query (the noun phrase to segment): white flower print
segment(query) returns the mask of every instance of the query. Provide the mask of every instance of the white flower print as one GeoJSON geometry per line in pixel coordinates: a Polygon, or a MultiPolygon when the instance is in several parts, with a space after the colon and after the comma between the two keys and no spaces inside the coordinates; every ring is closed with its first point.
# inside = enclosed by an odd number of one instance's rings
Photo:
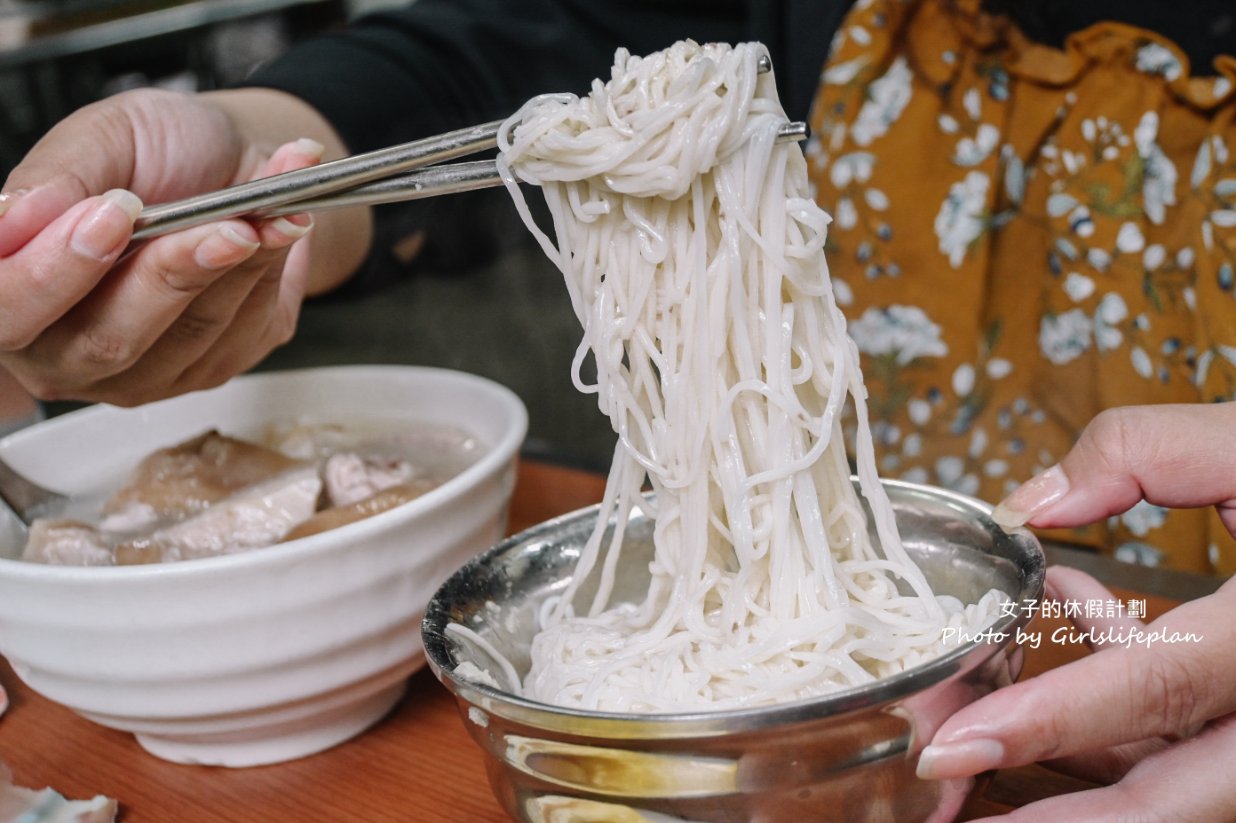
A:
{"type": "Polygon", "coordinates": [[[851,137],[857,145],[867,146],[885,134],[893,123],[900,117],[911,97],[911,73],[904,57],[897,57],[883,76],[872,82],[868,88],[868,98],[861,108],[851,130],[851,137]]]}
{"type": "MultiPolygon", "coordinates": [[[[1218,344],[1235,344],[1227,321],[1236,310],[1236,267],[1231,234],[1236,228],[1236,164],[1223,165],[1217,155],[1219,141],[1236,157],[1236,141],[1212,127],[1210,111],[1179,114],[1195,96],[1205,107],[1206,82],[1189,83],[1189,99],[1175,99],[1165,79],[1184,78],[1184,66],[1173,51],[1128,33],[1115,57],[1127,83],[1092,111],[1081,111],[1079,97],[1092,103],[1107,91],[1089,86],[1090,76],[1036,91],[1042,115],[1033,134],[1016,118],[1028,86],[1025,76],[1010,74],[1007,102],[991,91],[1003,54],[963,53],[940,86],[896,55],[907,53],[897,39],[901,16],[882,17],[884,0],[860,0],[876,10],[866,25],[876,57],[863,56],[847,32],[842,60],[829,64],[814,115],[829,157],[811,167],[824,202],[834,207],[844,197],[851,230],[832,234],[829,248],[854,291],[846,297],[852,339],[863,354],[873,409],[902,428],[878,427],[879,457],[889,475],[958,487],[978,481],[987,499],[1059,459],[1066,447],[1060,430],[1068,427],[1049,399],[1034,394],[1037,370],[1057,371],[1086,389],[1078,404],[1197,393],[1198,400],[1236,399],[1236,366],[1218,344]],[[919,312],[889,303],[919,303],[912,253],[924,240],[901,228],[902,192],[929,191],[925,204],[935,235],[937,268],[989,277],[988,265],[1021,258],[1023,236],[1025,275],[1038,277],[1040,296],[1028,303],[986,298],[983,283],[967,284],[966,305],[981,311],[957,329],[943,322],[953,289],[924,296],[919,312]],[[909,155],[891,166],[883,155],[863,182],[865,160],[915,119],[925,141],[944,149],[952,175],[921,180],[909,155]],[[1186,314],[1211,311],[1224,321],[1198,342],[1186,314]],[[1083,384],[1102,375],[1102,392],[1083,384]],[[902,265],[899,279],[888,274],[894,262],[902,265]],[[1030,372],[1013,355],[1029,356],[1030,372]],[[1184,384],[1203,376],[1200,390],[1184,384]]],[[[1136,522],[1108,521],[1126,558],[1153,563],[1160,557],[1151,545],[1169,526],[1144,531],[1155,512],[1135,512],[1136,522]]],[[[948,56],[938,44],[924,68],[934,74],[948,56]]]]}
{"type": "Polygon", "coordinates": [[[1084,205],[1079,205],[1069,214],[1068,221],[1070,229],[1080,237],[1085,238],[1091,237],[1095,229],[1095,224],[1089,209],[1084,205]]]}
{"type": "Polygon", "coordinates": [[[1163,264],[1167,257],[1166,248],[1161,244],[1152,244],[1146,248],[1143,254],[1143,267],[1148,270],[1153,270],[1158,268],[1163,264]]]}
{"type": "Polygon", "coordinates": [[[1149,111],[1143,114],[1134,132],[1135,144],[1144,164],[1142,185],[1143,207],[1149,220],[1156,225],[1163,224],[1167,207],[1176,205],[1175,187],[1177,180],[1177,172],[1175,167],[1156,142],[1158,133],[1159,121],[1157,112],[1149,111]]]}
{"type": "Polygon", "coordinates": [[[873,420],[871,426],[872,437],[875,443],[882,446],[890,446],[899,442],[900,438],[900,428],[894,424],[881,420],[873,420]]]}
{"type": "Polygon", "coordinates": [[[957,457],[949,456],[939,458],[935,464],[935,472],[940,482],[947,486],[951,486],[956,483],[962,478],[965,466],[964,461],[957,457]]]}
{"type": "Polygon", "coordinates": [[[1024,200],[1026,181],[1026,173],[1025,166],[1021,159],[1010,150],[1006,152],[1004,182],[1006,194],[1010,202],[1014,204],[1021,204],[1024,200]]]}
{"type": "Polygon", "coordinates": [[[1135,222],[1124,222],[1118,231],[1116,242],[1117,250],[1124,253],[1138,253],[1145,247],[1145,240],[1140,228],[1135,222]]]}
{"type": "Polygon", "coordinates": [[[1079,205],[1078,202],[1074,196],[1065,192],[1056,192],[1049,195],[1046,205],[1049,216],[1055,217],[1059,217],[1063,216],[1079,205]]]}
{"type": "Polygon", "coordinates": [[[1060,152],[1060,159],[1063,164],[1066,171],[1069,175],[1077,175],[1085,162],[1084,156],[1071,150],[1065,149],[1060,152]]]}
{"type": "Polygon", "coordinates": [[[1090,118],[1086,118],[1082,122],[1081,129],[1083,137],[1087,142],[1094,143],[1098,135],[1098,128],[1094,119],[1090,118]]]}
{"type": "Polygon", "coordinates": [[[822,74],[822,79],[824,83],[835,85],[844,85],[854,80],[865,66],[870,62],[868,57],[863,56],[847,62],[829,66],[822,74]]]}
{"type": "Polygon", "coordinates": [[[891,204],[889,197],[881,189],[869,188],[864,191],[864,198],[868,206],[873,210],[878,212],[887,210],[891,204]]]}
{"type": "Polygon", "coordinates": [[[837,229],[845,231],[850,230],[857,226],[859,219],[858,212],[851,198],[847,197],[841,197],[837,202],[835,208],[835,218],[837,229]]]}
{"type": "Polygon", "coordinates": [[[1070,261],[1078,259],[1078,250],[1076,245],[1066,237],[1061,236],[1055,238],[1053,245],[1058,252],[1070,261]]]}
{"type": "Polygon", "coordinates": [[[1123,297],[1117,293],[1109,293],[1104,296],[1096,309],[1094,321],[1094,333],[1095,343],[1099,351],[1109,351],[1118,348],[1123,341],[1123,335],[1117,325],[1128,317],[1128,309],[1123,297]]]}
{"type": "Polygon", "coordinates": [[[964,167],[970,167],[982,163],[998,145],[1000,134],[999,130],[993,125],[984,123],[978,126],[974,137],[963,137],[958,142],[952,159],[955,164],[964,167]]]}
{"type": "Polygon", "coordinates": [[[979,90],[975,88],[970,88],[962,95],[962,102],[963,106],[971,120],[978,120],[981,115],[982,96],[979,90]]]}
{"type": "Polygon", "coordinates": [[[1092,323],[1090,317],[1081,308],[1055,315],[1046,315],[1041,319],[1039,339],[1040,349],[1044,356],[1054,364],[1063,365],[1075,359],[1090,348],[1092,323]]]}
{"type": "Polygon", "coordinates": [[[924,400],[920,399],[913,399],[908,402],[907,407],[908,416],[913,424],[920,426],[924,425],[930,420],[932,412],[931,404],[924,400]]]}
{"type": "Polygon", "coordinates": [[[1130,509],[1119,516],[1120,522],[1135,535],[1139,537],[1143,537],[1153,530],[1162,526],[1166,520],[1167,509],[1141,500],[1130,509]]]}
{"type": "Polygon", "coordinates": [[[1154,371],[1153,364],[1149,355],[1141,346],[1133,346],[1130,351],[1130,360],[1135,372],[1140,376],[1146,379],[1152,378],[1154,371]]]}
{"type": "Polygon", "coordinates": [[[851,306],[854,302],[854,296],[853,291],[848,282],[843,279],[837,278],[832,280],[834,297],[839,306],[851,306]]]}
{"type": "Polygon", "coordinates": [[[940,337],[940,327],[929,318],[919,307],[894,305],[885,309],[868,308],[860,318],[849,326],[850,335],[861,352],[870,356],[894,355],[898,364],[905,365],[921,357],[941,357],[947,354],[948,348],[940,337]]]}
{"type": "Polygon", "coordinates": [[[1149,545],[1134,541],[1130,541],[1118,546],[1113,555],[1116,560],[1130,564],[1153,567],[1160,565],[1163,556],[1161,551],[1149,545]]]}
{"type": "Polygon", "coordinates": [[[997,478],[1005,476],[1009,470],[1009,465],[1007,461],[998,458],[986,461],[983,470],[985,475],[992,478],[997,478]]]}
{"type": "Polygon", "coordinates": [[[974,367],[968,363],[963,363],[956,368],[952,377],[952,386],[954,393],[961,397],[967,396],[973,392],[975,385],[975,380],[976,376],[974,367]]]}
{"type": "Polygon", "coordinates": [[[930,479],[925,468],[917,466],[908,470],[902,474],[902,479],[914,483],[923,484],[928,483],[930,479]]]}
{"type": "Polygon", "coordinates": [[[875,157],[871,152],[850,152],[843,155],[838,156],[829,170],[830,181],[838,190],[846,188],[851,182],[866,183],[870,178],[874,169],[875,157]]]}
{"type": "Polygon", "coordinates": [[[937,472],[948,472],[948,476],[939,475],[939,484],[954,491],[972,496],[979,493],[979,477],[970,473],[958,473],[958,466],[954,466],[951,458],[945,457],[941,459],[942,466],[937,466],[937,472]]]}
{"type": "MultiPolygon", "coordinates": [[[[1201,224],[1202,244],[1207,251],[1215,250],[1214,227],[1229,228],[1236,227],[1236,178],[1224,177],[1214,182],[1210,192],[1217,200],[1201,224]]],[[[1216,135],[1200,145],[1191,176],[1191,185],[1194,190],[1204,190],[1204,185],[1210,177],[1216,166],[1222,167],[1227,163],[1229,151],[1226,144],[1221,136],[1216,135]]]]}
{"type": "Polygon", "coordinates": [[[1136,59],[1136,66],[1141,72],[1160,75],[1169,80],[1175,80],[1181,75],[1183,68],[1179,60],[1171,50],[1157,43],[1146,43],[1137,50],[1136,59]]]}
{"type": "Polygon", "coordinates": [[[1202,352],[1198,359],[1194,380],[1195,384],[1199,386],[1204,385],[1208,377],[1209,369],[1217,356],[1221,357],[1230,364],[1236,366],[1236,347],[1217,345],[1202,352]]]}
{"type": "Polygon", "coordinates": [[[989,176],[977,171],[970,171],[963,180],[953,184],[934,221],[934,229],[939,241],[939,250],[945,254],[954,268],[960,267],[969,245],[982,235],[985,227],[983,216],[989,185],[989,176]]]}
{"type": "Polygon", "coordinates": [[[1075,302],[1080,302],[1091,296],[1095,289],[1095,281],[1091,278],[1076,272],[1071,272],[1066,277],[1064,283],[1064,289],[1067,295],[1075,302]]]}
{"type": "Polygon", "coordinates": [[[1097,247],[1093,247],[1087,251],[1086,257],[1089,263],[1097,271],[1101,273],[1107,271],[1110,266],[1112,258],[1110,253],[1106,250],[1097,247]]]}
{"type": "Polygon", "coordinates": [[[1146,158],[1143,183],[1143,198],[1145,211],[1149,219],[1156,225],[1161,225],[1165,221],[1167,207],[1176,205],[1175,186],[1177,177],[1175,166],[1156,144],[1151,155],[1146,158]]]}
{"type": "Polygon", "coordinates": [[[971,437],[971,441],[967,450],[967,455],[972,458],[978,458],[988,449],[989,439],[986,430],[981,427],[976,427],[973,431],[971,437]]]}
{"type": "Polygon", "coordinates": [[[985,371],[988,377],[994,380],[998,380],[1008,376],[1013,370],[1013,366],[1010,360],[1002,358],[992,358],[987,362],[985,371]]]}
{"type": "Polygon", "coordinates": [[[1199,189],[1209,176],[1212,169],[1211,140],[1203,140],[1199,146],[1191,174],[1190,184],[1193,189],[1199,189]]]}

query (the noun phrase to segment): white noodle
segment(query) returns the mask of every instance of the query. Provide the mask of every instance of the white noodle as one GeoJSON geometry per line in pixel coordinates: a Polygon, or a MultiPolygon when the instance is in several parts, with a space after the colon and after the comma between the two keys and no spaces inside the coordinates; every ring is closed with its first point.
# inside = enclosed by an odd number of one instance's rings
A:
{"type": "Polygon", "coordinates": [[[523,694],[548,703],[602,710],[651,712],[730,708],[805,698],[884,677],[939,654],[945,625],[982,627],[994,617],[995,597],[968,608],[952,598],[937,598],[901,545],[891,508],[876,473],[857,353],[834,299],[822,250],[829,218],[811,200],[802,150],[775,141],[786,119],[770,75],[757,71],[762,46],[682,43],[644,58],[619,50],[609,83],[595,81],[588,97],[537,97],[511,118],[501,132],[499,161],[521,216],[562,273],[584,333],[572,375],[577,388],[594,393],[619,437],[600,517],[569,590],[543,608],[523,694]],[[656,494],[652,582],[644,602],[609,607],[620,556],[622,529],[604,546],[603,526],[613,516],[622,524],[637,505],[645,477],[656,494]],[[840,413],[849,396],[858,424],[857,477],[874,516],[878,547],[871,542],[843,444],[840,413]],[[540,186],[549,207],[556,243],[534,224],[515,179],[540,186]],[[588,576],[599,577],[598,592],[586,614],[573,613],[572,596],[588,576]],[[597,364],[596,383],[586,385],[579,372],[589,352],[597,364]]]}

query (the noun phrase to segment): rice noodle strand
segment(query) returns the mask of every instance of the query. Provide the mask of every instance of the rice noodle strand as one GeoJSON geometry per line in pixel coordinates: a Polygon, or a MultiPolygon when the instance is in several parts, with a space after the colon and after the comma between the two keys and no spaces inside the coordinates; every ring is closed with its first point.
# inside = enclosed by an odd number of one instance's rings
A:
{"type": "Polygon", "coordinates": [[[771,75],[758,72],[762,46],[684,43],[643,58],[618,50],[611,77],[582,98],[559,95],[532,100],[502,128],[499,163],[524,221],[562,272],[584,333],[572,375],[576,386],[593,393],[619,437],[598,528],[590,537],[571,588],[544,609],[523,694],[545,702],[588,709],[652,712],[731,708],[802,698],[875,680],[939,654],[945,625],[986,625],[994,615],[992,598],[967,609],[951,598],[937,598],[902,546],[889,502],[877,477],[857,353],[833,296],[823,252],[828,217],[811,199],[802,151],[775,139],[786,119],[771,75]],[[644,602],[612,606],[609,601],[621,556],[622,530],[606,543],[603,528],[612,516],[623,524],[637,505],[645,477],[656,494],[652,582],[644,602]],[[841,416],[848,397],[858,425],[857,478],[873,516],[878,543],[871,541],[842,440],[841,416]],[[534,224],[516,181],[539,185],[549,207],[554,240],[534,224]],[[573,594],[588,576],[599,576],[598,593],[584,614],[572,610],[573,594]],[[579,375],[588,353],[596,361],[595,385],[579,375]]]}

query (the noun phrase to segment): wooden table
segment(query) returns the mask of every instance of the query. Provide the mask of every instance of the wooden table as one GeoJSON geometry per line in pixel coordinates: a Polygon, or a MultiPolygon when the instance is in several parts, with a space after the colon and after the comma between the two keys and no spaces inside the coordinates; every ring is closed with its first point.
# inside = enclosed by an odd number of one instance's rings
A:
{"type": "MultiPolygon", "coordinates": [[[[289,763],[241,770],[177,765],[159,760],[143,751],[130,735],[97,726],[25,689],[5,662],[0,661],[0,681],[9,693],[12,706],[0,722],[0,762],[9,765],[17,785],[38,788],[49,785],[72,799],[106,794],[121,801],[120,823],[259,823],[355,821],[408,821],[412,823],[510,823],[490,794],[479,749],[468,739],[451,698],[426,668],[411,678],[408,694],[390,715],[363,735],[326,752],[289,763]]],[[[511,510],[512,532],[599,499],[604,479],[592,473],[524,461],[511,510]]],[[[962,820],[1003,812],[1036,799],[1086,786],[1037,766],[1003,772],[966,807],[962,820]]],[[[1027,651],[1026,677],[1081,656],[1083,649],[1044,642],[1039,649],[1027,651]]],[[[1171,607],[1173,601],[1162,596],[1124,591],[1121,596],[1145,597],[1152,616],[1171,607]]]]}

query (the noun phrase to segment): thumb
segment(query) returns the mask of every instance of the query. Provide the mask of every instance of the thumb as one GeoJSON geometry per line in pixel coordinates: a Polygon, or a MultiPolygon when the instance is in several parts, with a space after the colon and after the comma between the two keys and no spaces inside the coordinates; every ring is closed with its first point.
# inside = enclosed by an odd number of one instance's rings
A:
{"type": "Polygon", "coordinates": [[[1087,524],[1127,510],[1141,500],[1173,509],[1216,505],[1227,529],[1236,536],[1236,474],[1230,470],[1236,463],[1236,404],[1232,403],[1157,405],[1111,409],[1096,416],[1061,462],[1023,484],[998,505],[992,516],[1005,528],[1029,524],[1042,528],[1069,527],[1087,524]]]}
{"type": "Polygon", "coordinates": [[[132,189],[136,154],[134,124],[122,95],[83,107],[55,125],[43,135],[9,173],[0,196],[0,259],[13,254],[77,202],[112,189],[132,189]]]}
{"type": "Polygon", "coordinates": [[[6,188],[0,195],[0,258],[8,257],[23,247],[40,232],[72,206],[92,193],[76,177],[61,174],[41,181],[37,185],[6,188]]]}

